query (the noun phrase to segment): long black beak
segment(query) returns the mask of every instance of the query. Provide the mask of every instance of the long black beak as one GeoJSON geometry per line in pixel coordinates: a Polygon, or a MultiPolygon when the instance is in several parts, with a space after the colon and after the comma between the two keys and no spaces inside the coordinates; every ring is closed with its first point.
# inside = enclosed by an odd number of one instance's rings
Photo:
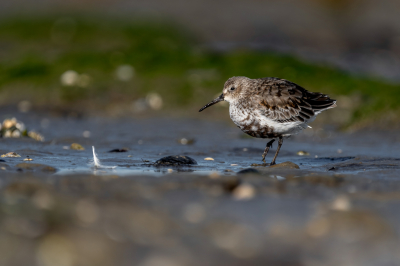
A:
{"type": "Polygon", "coordinates": [[[207,104],[198,111],[200,112],[209,107],[219,102],[224,100],[224,97],[222,93],[221,95],[209,103],[207,104]]]}

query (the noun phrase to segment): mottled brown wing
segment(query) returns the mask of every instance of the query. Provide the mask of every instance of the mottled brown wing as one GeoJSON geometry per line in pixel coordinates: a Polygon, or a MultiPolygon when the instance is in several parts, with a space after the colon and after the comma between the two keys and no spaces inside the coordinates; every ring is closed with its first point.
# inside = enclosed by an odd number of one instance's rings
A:
{"type": "Polygon", "coordinates": [[[335,106],[335,100],[330,99],[327,95],[319,93],[308,92],[308,91],[294,83],[282,79],[274,78],[264,78],[258,80],[259,84],[257,87],[256,100],[262,113],[268,118],[277,122],[283,123],[288,122],[305,122],[315,115],[315,113],[335,106]]]}

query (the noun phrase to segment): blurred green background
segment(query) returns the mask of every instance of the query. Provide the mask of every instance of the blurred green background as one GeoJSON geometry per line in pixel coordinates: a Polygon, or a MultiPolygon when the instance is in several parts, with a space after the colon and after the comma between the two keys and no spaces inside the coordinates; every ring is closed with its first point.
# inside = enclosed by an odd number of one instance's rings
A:
{"type": "MultiPolygon", "coordinates": [[[[155,115],[195,115],[198,109],[217,95],[222,89],[225,80],[232,76],[245,76],[256,78],[269,76],[285,78],[299,84],[309,90],[327,93],[338,100],[338,108],[328,116],[330,122],[343,128],[368,126],[379,121],[384,126],[398,120],[400,87],[394,78],[390,79],[384,75],[374,75],[367,71],[362,72],[352,71],[326,60],[313,60],[313,53],[321,57],[321,46],[316,44],[308,57],[294,49],[281,50],[279,37],[275,46],[254,45],[254,38],[236,37],[241,40],[232,41],[227,37],[227,42],[217,41],[193,29],[192,25],[166,16],[122,16],[85,11],[80,7],[61,14],[56,12],[33,12],[17,13],[1,18],[0,25],[0,102],[2,107],[17,106],[19,111],[38,110],[64,114],[72,113],[123,116],[150,114],[155,115]]],[[[355,42],[353,36],[346,44],[346,49],[338,44],[331,49],[341,47],[345,50],[339,55],[329,51],[322,54],[322,58],[344,58],[343,54],[356,53],[364,44],[355,42]]],[[[330,1],[321,1],[332,17],[339,13],[338,20],[345,15],[349,5],[348,1],[341,1],[339,6],[330,1]]],[[[266,35],[276,36],[280,29],[277,27],[266,35]]],[[[213,108],[209,111],[218,116],[221,108],[213,108]]],[[[347,36],[352,34],[339,27],[347,36]]],[[[317,37],[319,25],[314,25],[317,37]]],[[[384,49],[377,42],[376,49],[384,49]]],[[[272,36],[268,43],[274,42],[272,36]]]]}

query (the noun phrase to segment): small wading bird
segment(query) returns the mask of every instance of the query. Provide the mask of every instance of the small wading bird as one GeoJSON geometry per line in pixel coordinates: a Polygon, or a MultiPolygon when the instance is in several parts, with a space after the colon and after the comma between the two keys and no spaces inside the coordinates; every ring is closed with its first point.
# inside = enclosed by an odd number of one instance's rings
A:
{"type": "Polygon", "coordinates": [[[310,92],[294,83],[283,79],[269,77],[257,79],[250,79],[246,77],[232,77],[227,80],[224,86],[222,94],[199,110],[199,112],[221,101],[227,101],[229,105],[230,118],[241,130],[252,137],[272,139],[267,144],[261,159],[265,164],[265,158],[275,139],[279,139],[277,149],[274,157],[270,165],[274,165],[284,138],[298,133],[302,130],[308,127],[308,123],[312,122],[318,114],[325,110],[336,107],[336,101],[321,93],[310,92]]]}

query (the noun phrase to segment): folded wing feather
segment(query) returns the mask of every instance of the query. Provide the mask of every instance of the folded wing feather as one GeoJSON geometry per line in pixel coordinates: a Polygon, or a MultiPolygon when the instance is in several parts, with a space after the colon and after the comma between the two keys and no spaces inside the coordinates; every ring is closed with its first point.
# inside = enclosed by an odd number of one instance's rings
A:
{"type": "Polygon", "coordinates": [[[292,122],[305,122],[310,119],[318,113],[324,110],[331,108],[336,107],[336,100],[330,99],[328,95],[308,91],[294,83],[282,79],[274,78],[264,78],[258,89],[260,92],[253,97],[257,97],[258,108],[261,108],[261,113],[265,115],[268,118],[277,122],[283,123],[292,122]]]}

